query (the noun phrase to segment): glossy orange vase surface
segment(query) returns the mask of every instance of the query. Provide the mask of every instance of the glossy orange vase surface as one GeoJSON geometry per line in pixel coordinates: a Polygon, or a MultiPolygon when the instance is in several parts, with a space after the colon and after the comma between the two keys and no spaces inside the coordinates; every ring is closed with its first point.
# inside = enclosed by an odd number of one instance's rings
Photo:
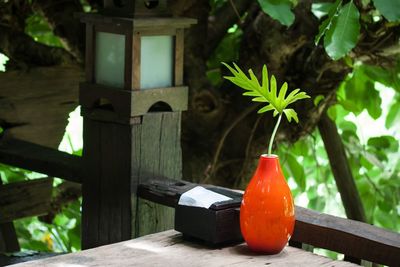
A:
{"type": "Polygon", "coordinates": [[[293,233],[295,219],[293,198],[280,166],[279,158],[275,155],[261,155],[258,166],[244,193],[240,211],[240,224],[242,235],[251,250],[268,254],[272,254],[279,253],[285,246],[293,233]]]}

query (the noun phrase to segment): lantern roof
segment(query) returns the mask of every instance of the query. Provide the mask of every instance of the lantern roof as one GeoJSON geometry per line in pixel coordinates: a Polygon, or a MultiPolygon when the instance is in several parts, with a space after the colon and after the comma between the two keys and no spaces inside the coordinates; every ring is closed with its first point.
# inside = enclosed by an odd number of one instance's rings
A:
{"type": "Polygon", "coordinates": [[[81,21],[85,23],[102,24],[112,24],[118,26],[133,28],[138,30],[145,29],[168,28],[187,28],[194,24],[196,24],[197,20],[192,18],[172,17],[142,17],[134,18],[118,17],[104,16],[100,14],[94,13],[81,13],[80,16],[81,21]]]}
{"type": "Polygon", "coordinates": [[[169,5],[170,0],[103,0],[103,5],[100,9],[99,12],[104,15],[116,16],[125,17],[140,17],[167,16],[171,16],[171,11],[169,5]]]}

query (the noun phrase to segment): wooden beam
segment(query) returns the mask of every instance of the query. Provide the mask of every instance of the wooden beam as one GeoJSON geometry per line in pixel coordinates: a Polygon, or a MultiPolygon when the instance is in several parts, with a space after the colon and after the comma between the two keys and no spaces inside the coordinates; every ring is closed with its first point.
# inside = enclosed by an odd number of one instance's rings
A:
{"type": "MultiPolygon", "coordinates": [[[[13,222],[7,222],[3,223],[0,223],[0,253],[4,252],[6,253],[15,252],[20,250],[20,248],[16,233],[13,222]]],[[[0,177],[0,188],[2,185],[2,181],[0,177]]],[[[1,261],[0,262],[0,266],[2,266],[1,261]]]]}
{"type": "MultiPolygon", "coordinates": [[[[311,210],[296,206],[296,217],[295,230],[291,240],[299,243],[303,243],[330,250],[342,253],[352,257],[390,266],[397,266],[400,261],[400,234],[383,229],[361,222],[320,213],[311,210]]],[[[138,188],[138,195],[143,198],[176,208],[180,195],[197,184],[195,184],[183,181],[169,181],[164,178],[159,180],[154,179],[145,183],[141,183],[138,188]]],[[[231,228],[237,227],[239,223],[239,215],[235,220],[231,220],[232,223],[231,228]]],[[[208,222],[202,220],[202,224],[207,224],[208,222]]]]}
{"type": "Polygon", "coordinates": [[[13,222],[8,222],[4,223],[0,223],[0,253],[5,253],[16,252],[20,250],[20,248],[17,237],[15,229],[13,222]]]}
{"type": "Polygon", "coordinates": [[[15,220],[27,217],[36,216],[47,214],[51,207],[51,202],[53,186],[53,178],[43,178],[41,179],[36,179],[27,181],[11,183],[4,185],[0,185],[0,223],[11,222],[15,220]]]}
{"type": "Polygon", "coordinates": [[[81,183],[81,158],[70,154],[46,147],[32,143],[16,139],[0,140],[0,162],[21,168],[27,169],[33,171],[46,174],[49,176],[60,178],[74,182],[81,183]]]}

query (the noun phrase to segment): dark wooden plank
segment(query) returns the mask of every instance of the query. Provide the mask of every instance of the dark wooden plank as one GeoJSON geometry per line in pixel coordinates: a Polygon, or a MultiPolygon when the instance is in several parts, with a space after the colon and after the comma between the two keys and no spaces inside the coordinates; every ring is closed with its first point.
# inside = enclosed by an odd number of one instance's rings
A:
{"type": "Polygon", "coordinates": [[[21,168],[46,174],[50,176],[57,177],[71,181],[81,183],[81,158],[70,154],[46,147],[17,139],[0,140],[0,162],[21,168]]]}
{"type": "Polygon", "coordinates": [[[19,245],[18,240],[13,222],[7,222],[5,223],[0,223],[0,253],[4,252],[6,253],[15,252],[20,250],[20,246],[19,245]]]}
{"type": "Polygon", "coordinates": [[[80,13],[76,16],[80,18],[81,22],[88,23],[92,23],[98,25],[108,25],[106,24],[115,25],[119,25],[120,28],[128,29],[134,26],[134,30],[140,31],[143,30],[151,30],[155,28],[187,28],[192,25],[197,23],[196,19],[189,18],[173,17],[165,17],[133,18],[127,18],[119,17],[103,16],[99,14],[93,13],[80,13]]]}
{"type": "Polygon", "coordinates": [[[99,161],[100,174],[98,178],[100,186],[100,193],[97,197],[100,203],[99,224],[98,234],[99,238],[99,243],[97,244],[104,245],[112,242],[109,242],[111,238],[112,220],[111,213],[112,209],[118,207],[113,207],[114,198],[119,198],[116,191],[114,196],[112,191],[117,188],[113,188],[112,179],[117,179],[117,177],[113,177],[113,172],[117,166],[116,165],[112,156],[115,154],[112,150],[115,142],[112,129],[115,125],[112,123],[99,123],[100,131],[100,163],[99,161]]]}
{"type": "Polygon", "coordinates": [[[92,23],[88,23],[87,25],[86,23],[86,34],[85,55],[85,69],[86,81],[92,83],[94,82],[94,66],[95,40],[94,27],[92,23]]]}
{"type": "Polygon", "coordinates": [[[292,239],[300,242],[346,254],[352,257],[390,266],[396,266],[400,261],[400,234],[393,232],[364,223],[356,221],[320,213],[300,207],[296,207],[296,220],[295,231],[292,239]]]}
{"type": "Polygon", "coordinates": [[[85,175],[83,186],[83,235],[82,239],[84,249],[117,242],[131,238],[131,166],[131,125],[108,122],[96,121],[85,119],[84,135],[85,145],[84,149],[85,175]]]}
{"type": "Polygon", "coordinates": [[[132,88],[133,81],[132,76],[133,66],[132,61],[133,63],[133,38],[134,34],[131,29],[130,31],[126,32],[125,35],[125,52],[124,73],[124,88],[127,90],[131,90],[132,88]]]}
{"type": "MultiPolygon", "coordinates": [[[[302,243],[346,254],[352,257],[390,266],[397,266],[400,261],[400,234],[376,227],[365,223],[320,213],[307,209],[296,206],[296,217],[295,230],[291,240],[297,243],[302,243]]],[[[167,182],[163,179],[158,181],[155,179],[139,185],[139,196],[170,206],[177,205],[180,195],[195,184],[182,181],[175,184],[172,182],[167,182]],[[182,184],[182,189],[177,185],[182,184]]],[[[239,226],[239,218],[231,220],[230,228],[239,226]]],[[[209,222],[203,221],[204,225],[209,222]]]]}
{"type": "MultiPolygon", "coordinates": [[[[6,222],[4,223],[0,223],[0,253],[2,252],[6,252],[6,253],[18,251],[20,250],[20,248],[15,229],[13,222],[6,222]]],[[[3,184],[1,178],[0,179],[0,188],[3,184]]],[[[0,265],[1,267],[1,263],[0,261],[0,265]]]]}
{"type": "Polygon", "coordinates": [[[84,142],[83,155],[83,171],[82,196],[83,196],[82,203],[82,248],[85,249],[94,247],[98,245],[99,233],[99,222],[98,218],[100,213],[100,183],[98,182],[100,179],[100,155],[101,151],[100,134],[100,129],[99,122],[84,118],[83,129],[83,138],[84,142]]]}
{"type": "Polygon", "coordinates": [[[9,222],[22,218],[47,214],[52,206],[50,206],[53,186],[53,178],[43,178],[32,180],[12,183],[4,185],[0,185],[0,223],[9,222]]]}

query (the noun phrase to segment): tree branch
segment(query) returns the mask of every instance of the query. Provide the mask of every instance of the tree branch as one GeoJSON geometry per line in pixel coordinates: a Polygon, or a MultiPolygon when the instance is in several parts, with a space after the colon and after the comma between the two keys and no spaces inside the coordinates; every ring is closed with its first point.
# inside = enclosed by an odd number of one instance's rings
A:
{"type": "Polygon", "coordinates": [[[63,49],[44,45],[37,42],[31,37],[21,31],[16,31],[16,30],[6,26],[0,25],[0,51],[9,57],[13,61],[15,61],[19,66],[24,65],[47,66],[63,64],[75,64],[76,62],[72,56],[63,49]]]}
{"type": "Polygon", "coordinates": [[[41,0],[33,1],[33,9],[44,16],[53,30],[54,34],[58,36],[63,44],[66,50],[74,57],[77,62],[83,62],[84,44],[84,28],[80,21],[74,17],[74,13],[83,11],[80,1],[72,0],[59,1],[41,0]]]}
{"type": "Polygon", "coordinates": [[[321,119],[318,124],[318,127],[326,149],[331,167],[336,183],[339,192],[344,206],[347,217],[351,219],[365,222],[367,221],[364,208],[357,189],[344,149],[342,141],[335,123],[325,113],[321,115],[321,119]]]}
{"type": "Polygon", "coordinates": [[[240,18],[238,18],[238,14],[241,15],[249,8],[254,1],[250,0],[239,0],[233,1],[226,1],[226,3],[216,11],[215,15],[214,15],[209,18],[207,38],[207,45],[205,49],[205,54],[207,58],[215,49],[226,34],[228,29],[235,23],[240,23],[240,18]]]}

